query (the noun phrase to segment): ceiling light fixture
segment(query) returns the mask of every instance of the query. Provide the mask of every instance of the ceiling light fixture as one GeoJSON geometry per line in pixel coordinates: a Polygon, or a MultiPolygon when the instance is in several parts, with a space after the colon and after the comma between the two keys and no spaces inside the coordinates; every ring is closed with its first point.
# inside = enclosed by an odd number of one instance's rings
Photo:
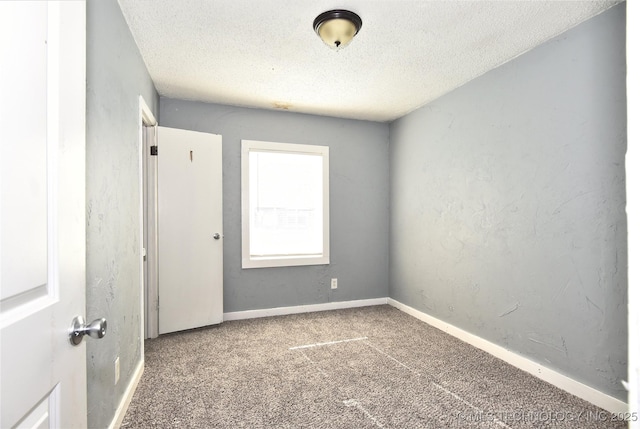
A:
{"type": "Polygon", "coordinates": [[[360,17],[353,12],[346,10],[330,10],[319,15],[314,21],[313,26],[315,31],[319,36],[327,45],[336,50],[347,46],[356,34],[358,33],[362,26],[362,21],[360,17]]]}

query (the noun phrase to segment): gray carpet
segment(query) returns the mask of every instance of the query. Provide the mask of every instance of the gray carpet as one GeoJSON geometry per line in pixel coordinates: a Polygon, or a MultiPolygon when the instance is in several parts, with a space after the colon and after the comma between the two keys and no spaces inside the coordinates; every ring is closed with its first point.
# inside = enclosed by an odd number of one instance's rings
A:
{"type": "Polygon", "coordinates": [[[558,427],[565,428],[625,428],[624,422],[612,422],[609,414],[424,323],[389,306],[381,306],[228,322],[218,326],[163,336],[145,343],[145,371],[123,423],[122,428],[447,428],[453,427],[504,428],[558,427]]]}

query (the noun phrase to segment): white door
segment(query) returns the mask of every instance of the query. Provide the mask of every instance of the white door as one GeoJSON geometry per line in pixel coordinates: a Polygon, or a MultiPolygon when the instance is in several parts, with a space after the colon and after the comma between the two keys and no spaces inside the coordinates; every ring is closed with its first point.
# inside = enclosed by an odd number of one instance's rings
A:
{"type": "Polygon", "coordinates": [[[158,127],[158,229],[159,333],[161,334],[221,323],[223,315],[222,232],[222,138],[218,135],[162,127],[158,127]]]}
{"type": "Polygon", "coordinates": [[[1,163],[0,294],[1,389],[0,427],[54,427],[63,428],[86,427],[86,355],[84,343],[75,347],[70,344],[68,331],[74,316],[85,313],[85,1],[1,1],[0,6],[0,119],[1,163]]]}

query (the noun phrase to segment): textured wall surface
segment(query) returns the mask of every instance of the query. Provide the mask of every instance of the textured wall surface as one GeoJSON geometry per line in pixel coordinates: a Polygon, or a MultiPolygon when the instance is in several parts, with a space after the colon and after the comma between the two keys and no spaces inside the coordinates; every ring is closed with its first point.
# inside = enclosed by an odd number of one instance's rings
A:
{"type": "Polygon", "coordinates": [[[624,159],[626,147],[625,60],[625,5],[621,4],[391,124],[391,203],[390,297],[525,356],[617,398],[627,400],[620,379],[626,379],[627,344],[626,307],[627,275],[624,159]]]}
{"type": "Polygon", "coordinates": [[[158,97],[116,0],[89,0],[87,4],[87,193],[87,319],[106,317],[108,321],[108,332],[104,339],[87,341],[88,413],[88,427],[107,427],[113,418],[134,370],[142,357],[140,346],[141,331],[140,297],[139,160],[138,131],[138,98],[141,94],[153,112],[157,112],[158,97]],[[114,386],[114,359],[120,357],[120,382],[114,386]]]}
{"type": "Polygon", "coordinates": [[[224,277],[224,312],[383,297],[388,296],[389,166],[389,135],[387,124],[226,106],[169,99],[162,97],[160,101],[160,122],[162,126],[186,129],[222,135],[223,147],[224,277]],[[331,265],[276,268],[241,269],[241,196],[240,151],[242,139],[330,146],[331,265]],[[338,290],[330,290],[331,277],[339,278],[338,290]]]}

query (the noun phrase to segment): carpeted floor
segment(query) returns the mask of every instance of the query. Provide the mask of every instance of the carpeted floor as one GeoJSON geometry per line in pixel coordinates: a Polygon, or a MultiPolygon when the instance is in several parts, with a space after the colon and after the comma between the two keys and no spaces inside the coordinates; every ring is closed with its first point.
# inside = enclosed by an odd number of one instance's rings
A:
{"type": "Polygon", "coordinates": [[[610,414],[546,383],[389,306],[379,306],[229,322],[218,326],[163,336],[145,343],[145,371],[122,425],[126,428],[446,428],[452,427],[499,428],[559,427],[564,428],[624,428],[626,423],[612,421],[610,414]]]}

